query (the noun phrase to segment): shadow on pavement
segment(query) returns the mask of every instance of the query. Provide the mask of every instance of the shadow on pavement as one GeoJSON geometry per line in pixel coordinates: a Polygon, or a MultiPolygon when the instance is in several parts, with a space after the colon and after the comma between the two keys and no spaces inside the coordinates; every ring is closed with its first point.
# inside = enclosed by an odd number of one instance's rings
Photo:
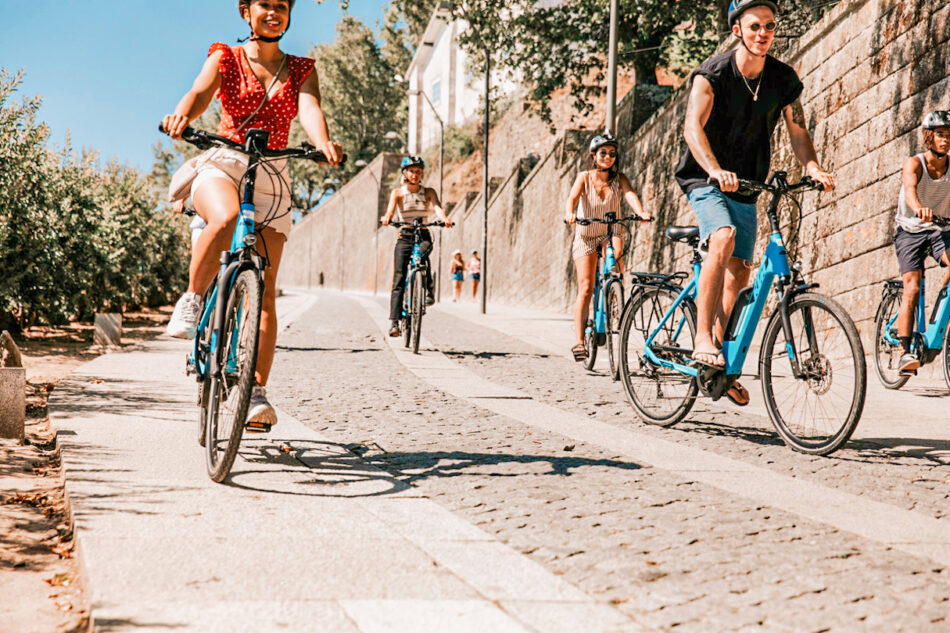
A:
{"type": "Polygon", "coordinates": [[[113,618],[103,619],[95,618],[95,629],[96,633],[107,633],[115,631],[124,631],[132,629],[148,629],[152,628],[165,630],[170,629],[191,628],[191,623],[150,622],[146,623],[134,619],[122,618],[113,618]]]}
{"type": "Polygon", "coordinates": [[[50,399],[50,409],[54,424],[57,417],[65,417],[77,419],[106,415],[129,416],[137,418],[148,418],[165,421],[183,419],[192,420],[194,416],[195,406],[189,402],[184,402],[176,395],[170,395],[157,388],[154,381],[119,380],[111,378],[107,380],[97,379],[86,379],[81,382],[75,379],[67,380],[57,385],[50,399]],[[151,415],[143,415],[143,411],[153,410],[151,415]]]}
{"type": "MultiPolygon", "coordinates": [[[[574,470],[585,467],[604,467],[631,470],[641,469],[639,464],[608,459],[591,459],[571,456],[519,455],[504,453],[474,453],[459,451],[435,452],[385,452],[377,446],[349,445],[318,441],[269,438],[265,440],[246,439],[239,452],[242,461],[236,463],[226,484],[240,488],[271,493],[325,497],[371,497],[399,493],[411,489],[413,483],[433,477],[454,477],[468,475],[467,470],[486,466],[547,464],[548,468],[544,475],[570,476],[574,470]]],[[[487,473],[480,471],[477,476],[515,477],[525,475],[521,472],[487,473]]]]}
{"type": "Polygon", "coordinates": [[[372,352],[378,352],[384,348],[378,347],[356,348],[334,348],[312,347],[300,347],[277,345],[276,349],[281,351],[302,352],[339,352],[355,354],[357,353],[372,352]]]}
{"type": "Polygon", "coordinates": [[[551,354],[541,354],[510,352],[495,352],[462,350],[442,350],[442,353],[449,358],[454,358],[471,357],[483,359],[518,357],[544,359],[550,358],[551,354]]]}

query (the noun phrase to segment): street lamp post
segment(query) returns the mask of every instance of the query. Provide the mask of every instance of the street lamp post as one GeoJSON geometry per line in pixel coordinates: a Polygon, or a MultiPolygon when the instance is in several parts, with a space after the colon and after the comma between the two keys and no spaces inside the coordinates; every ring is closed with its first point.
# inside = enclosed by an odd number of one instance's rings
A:
{"type": "Polygon", "coordinates": [[[617,70],[617,42],[618,20],[618,0],[611,0],[610,9],[609,50],[608,75],[607,110],[605,126],[607,133],[617,136],[616,123],[617,70]]]}
{"type": "Polygon", "coordinates": [[[484,49],[486,66],[485,75],[485,107],[483,149],[483,231],[481,271],[482,275],[481,290],[481,313],[486,314],[486,305],[488,281],[488,227],[489,185],[489,137],[490,115],[490,78],[491,56],[489,47],[485,44],[484,49]]]}
{"type": "MultiPolygon", "coordinates": [[[[438,193],[440,204],[444,207],[443,192],[444,170],[444,123],[437,110],[425,92],[420,90],[414,90],[409,92],[410,96],[422,95],[440,125],[440,142],[439,187],[438,193]]],[[[437,300],[441,301],[442,269],[442,233],[440,230],[438,240],[438,260],[437,275],[439,283],[437,285],[437,300]]]]}

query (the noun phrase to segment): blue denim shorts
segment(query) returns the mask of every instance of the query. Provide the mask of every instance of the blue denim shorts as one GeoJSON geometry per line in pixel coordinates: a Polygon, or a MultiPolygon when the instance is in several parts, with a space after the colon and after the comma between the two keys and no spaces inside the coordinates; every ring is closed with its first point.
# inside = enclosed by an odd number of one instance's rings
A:
{"type": "Polygon", "coordinates": [[[717,230],[724,227],[735,228],[735,242],[732,256],[751,263],[754,251],[757,229],[757,208],[755,203],[745,203],[736,201],[726,196],[719,188],[712,186],[705,186],[694,189],[686,195],[698,219],[701,243],[704,248],[708,245],[709,236],[717,230]]]}

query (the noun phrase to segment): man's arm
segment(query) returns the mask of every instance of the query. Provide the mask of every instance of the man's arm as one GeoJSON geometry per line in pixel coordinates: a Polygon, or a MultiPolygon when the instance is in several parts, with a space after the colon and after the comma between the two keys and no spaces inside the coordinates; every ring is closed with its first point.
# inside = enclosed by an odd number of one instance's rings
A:
{"type": "Polygon", "coordinates": [[[923,169],[921,163],[916,157],[912,156],[907,159],[904,164],[901,178],[904,189],[905,202],[910,209],[913,210],[922,221],[927,222],[932,221],[933,215],[932,208],[924,207],[919,200],[916,189],[919,182],[923,174],[923,169]]]}
{"type": "Polygon", "coordinates": [[[804,112],[800,100],[796,100],[784,108],[783,113],[793,150],[796,156],[805,169],[807,175],[822,184],[825,191],[834,189],[834,180],[830,173],[824,171],[818,162],[817,155],[809,131],[807,130],[804,112]]]}
{"type": "Polygon", "coordinates": [[[685,140],[695,160],[710,176],[718,181],[722,190],[728,192],[736,191],[738,187],[738,178],[736,174],[722,169],[712,150],[704,128],[711,114],[715,96],[711,84],[707,78],[701,75],[695,75],[688,102],[684,131],[685,140]]]}

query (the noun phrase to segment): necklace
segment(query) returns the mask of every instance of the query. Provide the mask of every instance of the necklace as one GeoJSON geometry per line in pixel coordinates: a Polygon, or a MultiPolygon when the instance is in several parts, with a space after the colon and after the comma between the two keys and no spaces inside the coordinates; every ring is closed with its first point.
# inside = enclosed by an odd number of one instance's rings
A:
{"type": "Polygon", "coordinates": [[[749,82],[740,70],[739,74],[745,85],[753,97],[753,101],[757,101],[759,89],[761,88],[763,76],[764,76],[764,67],[759,76],[757,85],[754,91],[753,91],[749,82]]]}

